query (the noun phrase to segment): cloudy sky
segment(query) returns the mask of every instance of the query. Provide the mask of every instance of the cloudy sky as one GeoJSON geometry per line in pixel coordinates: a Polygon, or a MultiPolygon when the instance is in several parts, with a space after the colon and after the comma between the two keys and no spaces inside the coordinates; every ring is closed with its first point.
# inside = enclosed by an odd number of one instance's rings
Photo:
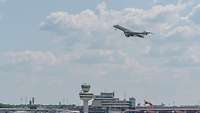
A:
{"type": "Polygon", "coordinates": [[[46,104],[56,104],[60,101],[70,104],[80,104],[78,93],[80,90],[80,84],[84,83],[88,83],[92,85],[91,91],[96,94],[102,91],[111,92],[115,92],[118,97],[123,98],[127,98],[134,95],[138,102],[143,103],[143,99],[147,99],[156,104],[164,103],[168,105],[177,104],[177,105],[186,104],[200,104],[200,92],[199,88],[200,84],[200,23],[200,0],[123,0],[119,1],[113,0],[15,0],[0,0],[0,93],[0,102],[18,104],[33,96],[36,97],[36,102],[46,104]],[[135,38],[125,38],[122,32],[114,30],[111,26],[119,24],[136,31],[151,31],[155,34],[150,38],[143,39],[135,38]]]}

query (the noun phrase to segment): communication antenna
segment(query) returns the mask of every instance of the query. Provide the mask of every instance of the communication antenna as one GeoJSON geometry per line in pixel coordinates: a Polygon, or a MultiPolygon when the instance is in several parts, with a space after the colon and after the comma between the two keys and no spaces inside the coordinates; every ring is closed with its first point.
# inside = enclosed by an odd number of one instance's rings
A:
{"type": "Polygon", "coordinates": [[[125,101],[127,97],[127,93],[125,92],[124,92],[124,99],[125,101]]]}

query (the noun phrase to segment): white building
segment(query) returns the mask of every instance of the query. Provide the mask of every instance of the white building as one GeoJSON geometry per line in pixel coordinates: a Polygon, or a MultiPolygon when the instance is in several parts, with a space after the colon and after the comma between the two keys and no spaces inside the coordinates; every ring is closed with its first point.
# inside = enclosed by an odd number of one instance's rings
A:
{"type": "Polygon", "coordinates": [[[135,98],[129,98],[129,100],[120,100],[119,98],[115,98],[114,96],[114,92],[110,93],[100,93],[100,95],[96,95],[94,96],[94,100],[92,102],[92,106],[96,107],[111,108],[118,108],[123,109],[123,108],[125,109],[130,108],[134,108],[135,106],[135,98]]]}

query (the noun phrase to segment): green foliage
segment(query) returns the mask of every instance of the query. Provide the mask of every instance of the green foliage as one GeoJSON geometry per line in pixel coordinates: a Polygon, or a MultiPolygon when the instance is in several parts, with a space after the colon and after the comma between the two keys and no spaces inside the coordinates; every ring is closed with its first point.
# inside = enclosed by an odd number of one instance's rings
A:
{"type": "Polygon", "coordinates": [[[0,103],[0,108],[10,108],[15,107],[13,105],[0,103]]]}

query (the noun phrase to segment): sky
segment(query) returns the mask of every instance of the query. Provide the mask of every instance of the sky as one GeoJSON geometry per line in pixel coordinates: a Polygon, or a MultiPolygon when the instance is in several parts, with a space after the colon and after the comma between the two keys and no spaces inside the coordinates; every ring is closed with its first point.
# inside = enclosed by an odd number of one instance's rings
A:
{"type": "Polygon", "coordinates": [[[14,104],[25,103],[30,97],[36,97],[36,103],[43,104],[57,104],[61,101],[66,104],[81,104],[78,94],[81,89],[80,84],[87,83],[91,85],[91,92],[98,94],[101,92],[115,92],[116,96],[122,98],[135,97],[138,103],[143,103],[144,98],[155,104],[165,103],[167,105],[195,105],[200,104],[200,93],[199,89],[200,83],[200,52],[200,24],[200,0],[125,0],[121,1],[111,0],[0,0],[0,92],[0,102],[14,104]],[[117,24],[124,26],[134,31],[143,31],[145,30],[153,32],[152,36],[148,38],[142,39],[134,37],[126,38],[121,31],[115,30],[112,26],[117,24]]]}

